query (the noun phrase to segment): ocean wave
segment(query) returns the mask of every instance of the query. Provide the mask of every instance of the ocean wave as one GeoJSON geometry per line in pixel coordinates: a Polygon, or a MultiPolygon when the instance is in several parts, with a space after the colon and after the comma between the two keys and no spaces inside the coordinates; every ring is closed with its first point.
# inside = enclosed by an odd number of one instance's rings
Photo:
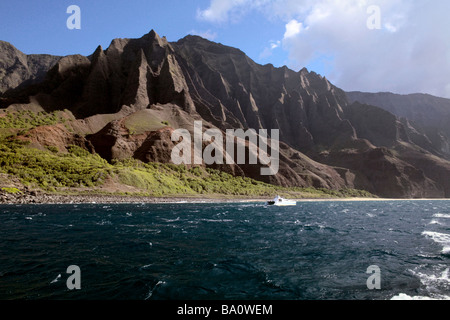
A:
{"type": "Polygon", "coordinates": [[[426,290],[430,295],[430,298],[436,300],[450,300],[450,296],[448,294],[450,287],[450,276],[449,278],[450,269],[445,265],[438,265],[434,266],[432,270],[424,270],[425,265],[423,265],[414,270],[409,270],[414,276],[418,277],[421,283],[425,286],[426,290]]]}
{"type": "Polygon", "coordinates": [[[139,268],[139,270],[144,270],[154,265],[152,264],[149,264],[145,265],[139,268]]]}
{"type": "Polygon", "coordinates": [[[52,284],[58,282],[61,278],[62,277],[60,273],[53,281],[52,280],[50,284],[52,284]]]}
{"type": "Polygon", "coordinates": [[[147,295],[147,298],[146,296],[145,300],[149,300],[152,296],[155,290],[160,286],[165,284],[167,282],[163,281],[159,281],[155,284],[156,285],[152,287],[147,295]]]}
{"type": "Polygon", "coordinates": [[[406,294],[402,293],[399,294],[391,298],[391,300],[416,300],[414,301],[422,300],[420,301],[427,300],[450,300],[450,296],[440,295],[437,296],[433,298],[432,297],[422,296],[410,296],[406,294]]]}
{"type": "Polygon", "coordinates": [[[112,225],[112,222],[108,220],[103,220],[99,222],[94,223],[97,225],[103,226],[106,225],[112,225]]]}
{"type": "Polygon", "coordinates": [[[180,221],[180,217],[175,218],[177,219],[171,219],[161,218],[162,220],[169,223],[172,222],[176,222],[180,221]]]}
{"type": "Polygon", "coordinates": [[[450,235],[448,234],[430,231],[426,231],[422,232],[422,236],[423,235],[429,238],[430,238],[437,243],[443,245],[443,248],[442,253],[445,254],[449,254],[450,252],[450,235]]]}
{"type": "Polygon", "coordinates": [[[437,276],[436,274],[429,274],[418,272],[416,272],[416,274],[420,279],[424,285],[429,286],[427,285],[432,285],[437,283],[442,284],[446,286],[450,285],[449,270],[449,268],[446,268],[441,274],[437,276]]]}
{"type": "Polygon", "coordinates": [[[200,219],[200,221],[207,222],[233,222],[233,220],[229,219],[208,219],[204,218],[206,219],[200,219]]]}
{"type": "Polygon", "coordinates": [[[142,228],[137,230],[139,232],[141,232],[154,234],[158,234],[162,232],[162,230],[160,229],[143,228],[142,228]]]}
{"type": "Polygon", "coordinates": [[[240,204],[239,203],[238,208],[248,208],[263,207],[266,205],[258,203],[253,203],[249,204],[247,203],[245,204],[240,204]]]}
{"type": "Polygon", "coordinates": [[[434,224],[441,225],[446,225],[440,221],[436,219],[432,219],[428,224],[431,225],[436,225],[434,224]]]}
{"type": "Polygon", "coordinates": [[[438,218],[450,218],[450,214],[446,214],[438,213],[436,214],[434,214],[433,217],[438,218]]]}
{"type": "MultiPolygon", "coordinates": [[[[337,229],[328,226],[322,223],[308,223],[306,224],[305,224],[301,227],[305,230],[312,231],[317,230],[321,231],[325,230],[333,232],[337,231],[337,229]]],[[[301,222],[297,220],[296,222],[295,220],[295,224],[300,224],[301,222]]]]}

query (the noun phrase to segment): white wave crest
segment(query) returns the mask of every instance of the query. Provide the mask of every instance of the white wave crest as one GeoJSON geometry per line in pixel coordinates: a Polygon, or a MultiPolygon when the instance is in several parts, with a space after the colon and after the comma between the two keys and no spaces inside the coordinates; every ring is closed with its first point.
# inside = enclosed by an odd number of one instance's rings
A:
{"type": "Polygon", "coordinates": [[[436,214],[434,214],[433,217],[438,218],[450,218],[450,214],[446,214],[438,213],[436,214]]]}
{"type": "Polygon", "coordinates": [[[52,282],[51,280],[51,284],[58,282],[61,277],[62,277],[60,273],[52,282]]]}
{"type": "Polygon", "coordinates": [[[438,276],[434,274],[427,274],[419,272],[415,273],[420,279],[423,284],[427,286],[430,285],[437,283],[445,284],[449,285],[450,283],[449,272],[449,268],[448,268],[443,271],[441,275],[438,276]]]}
{"type": "Polygon", "coordinates": [[[437,243],[438,243],[444,246],[443,247],[442,253],[446,254],[450,253],[450,235],[448,234],[436,232],[429,231],[425,231],[421,233],[423,235],[430,238],[437,243]]]}
{"type": "Polygon", "coordinates": [[[406,294],[402,293],[399,294],[391,298],[391,300],[413,300],[417,301],[432,300],[450,300],[450,297],[446,296],[441,296],[434,298],[423,296],[410,296],[406,294]]]}
{"type": "Polygon", "coordinates": [[[391,300],[438,300],[436,299],[424,296],[410,296],[404,293],[401,293],[391,298],[391,300]]]}
{"type": "Polygon", "coordinates": [[[429,223],[431,225],[436,225],[434,224],[441,225],[446,225],[440,221],[436,219],[432,219],[429,223]]]}
{"type": "Polygon", "coordinates": [[[144,299],[146,300],[150,299],[152,296],[155,289],[160,286],[165,284],[167,282],[163,281],[158,281],[154,287],[150,289],[150,290],[146,298],[144,299]]]}
{"type": "MultiPolygon", "coordinates": [[[[411,297],[405,294],[401,294],[392,298],[395,300],[450,300],[450,296],[448,294],[450,287],[450,280],[449,276],[450,270],[446,265],[437,265],[431,270],[409,270],[412,274],[418,277],[420,281],[426,288],[427,292],[430,292],[430,297],[425,297],[421,296],[417,297],[411,297]]],[[[421,269],[423,266],[418,268],[421,269]]]]}

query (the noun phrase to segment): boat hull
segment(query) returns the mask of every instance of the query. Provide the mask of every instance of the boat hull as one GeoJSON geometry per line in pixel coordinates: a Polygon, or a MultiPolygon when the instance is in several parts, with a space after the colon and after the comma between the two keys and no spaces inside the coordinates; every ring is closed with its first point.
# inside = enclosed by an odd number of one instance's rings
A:
{"type": "Polygon", "coordinates": [[[266,205],[277,206],[296,206],[296,201],[290,200],[285,199],[279,196],[278,195],[275,199],[267,201],[266,205]]]}
{"type": "Polygon", "coordinates": [[[283,201],[283,203],[278,203],[273,201],[269,201],[268,200],[267,205],[274,206],[296,206],[297,203],[293,201],[283,201]]]}

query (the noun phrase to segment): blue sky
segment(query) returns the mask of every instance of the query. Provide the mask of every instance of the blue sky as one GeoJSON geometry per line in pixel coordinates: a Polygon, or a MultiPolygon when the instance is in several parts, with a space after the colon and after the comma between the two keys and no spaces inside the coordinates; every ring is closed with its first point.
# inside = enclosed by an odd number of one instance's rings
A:
{"type": "Polygon", "coordinates": [[[0,40],[9,41],[24,53],[45,53],[57,55],[81,54],[90,55],[100,44],[106,49],[113,38],[138,38],[154,29],[160,36],[166,36],[169,41],[176,41],[188,34],[197,34],[223,44],[239,48],[257,62],[262,64],[271,63],[276,66],[286,65],[295,70],[305,67],[325,76],[338,86],[346,90],[376,91],[389,91],[399,93],[423,92],[450,98],[450,20],[447,16],[450,11],[450,1],[446,0],[199,0],[131,0],[125,1],[107,0],[1,0],[0,5],[0,40]],[[81,10],[81,30],[69,30],[65,24],[70,15],[65,12],[70,5],[78,5],[81,10]],[[378,15],[374,15],[373,6],[379,9],[378,15]],[[376,27],[368,28],[369,23],[376,27]]]}
{"type": "MultiPolygon", "coordinates": [[[[47,53],[57,55],[79,54],[88,55],[95,51],[97,46],[101,45],[106,49],[113,38],[139,38],[153,29],[161,36],[166,36],[169,41],[176,41],[189,34],[198,34],[224,44],[237,47],[245,52],[254,59],[258,61],[260,53],[265,49],[271,37],[275,39],[284,33],[284,23],[271,23],[259,13],[252,14],[251,19],[243,19],[237,23],[224,23],[216,24],[198,18],[198,12],[208,7],[210,2],[206,0],[195,1],[177,0],[156,1],[152,0],[107,0],[86,1],[82,0],[38,0],[19,0],[11,1],[1,0],[0,5],[0,39],[10,42],[20,50],[28,54],[33,53],[47,53]],[[81,10],[81,30],[69,30],[66,26],[66,22],[70,15],[66,13],[67,7],[74,4],[79,6],[81,10]]],[[[280,57],[274,57],[274,64],[280,65],[287,56],[286,53],[280,57]]]]}

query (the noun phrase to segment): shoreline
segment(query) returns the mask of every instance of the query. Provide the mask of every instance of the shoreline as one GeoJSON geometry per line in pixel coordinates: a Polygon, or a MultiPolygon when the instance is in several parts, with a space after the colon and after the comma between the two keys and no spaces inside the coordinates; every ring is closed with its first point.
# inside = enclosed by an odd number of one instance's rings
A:
{"type": "MultiPolygon", "coordinates": [[[[160,204],[189,203],[264,203],[272,198],[270,197],[262,197],[252,196],[248,197],[242,196],[212,195],[197,195],[189,196],[179,195],[160,197],[155,197],[131,195],[97,194],[87,195],[80,194],[69,195],[49,194],[38,192],[27,192],[14,194],[8,193],[0,193],[0,205],[37,204],[131,204],[139,203],[160,204]]],[[[305,202],[349,202],[390,201],[446,201],[450,199],[434,199],[430,198],[420,199],[401,199],[379,198],[363,198],[359,197],[345,198],[298,198],[292,197],[291,199],[300,203],[305,202]]]]}
{"type": "Polygon", "coordinates": [[[376,202],[387,201],[450,201],[450,198],[419,198],[415,199],[411,198],[403,198],[405,199],[399,198],[337,198],[335,199],[332,198],[328,199],[300,199],[296,201],[299,202],[313,202],[318,201],[318,202],[322,201],[327,202],[325,201],[330,201],[340,202],[338,201],[347,202],[368,202],[372,201],[376,202]]]}

